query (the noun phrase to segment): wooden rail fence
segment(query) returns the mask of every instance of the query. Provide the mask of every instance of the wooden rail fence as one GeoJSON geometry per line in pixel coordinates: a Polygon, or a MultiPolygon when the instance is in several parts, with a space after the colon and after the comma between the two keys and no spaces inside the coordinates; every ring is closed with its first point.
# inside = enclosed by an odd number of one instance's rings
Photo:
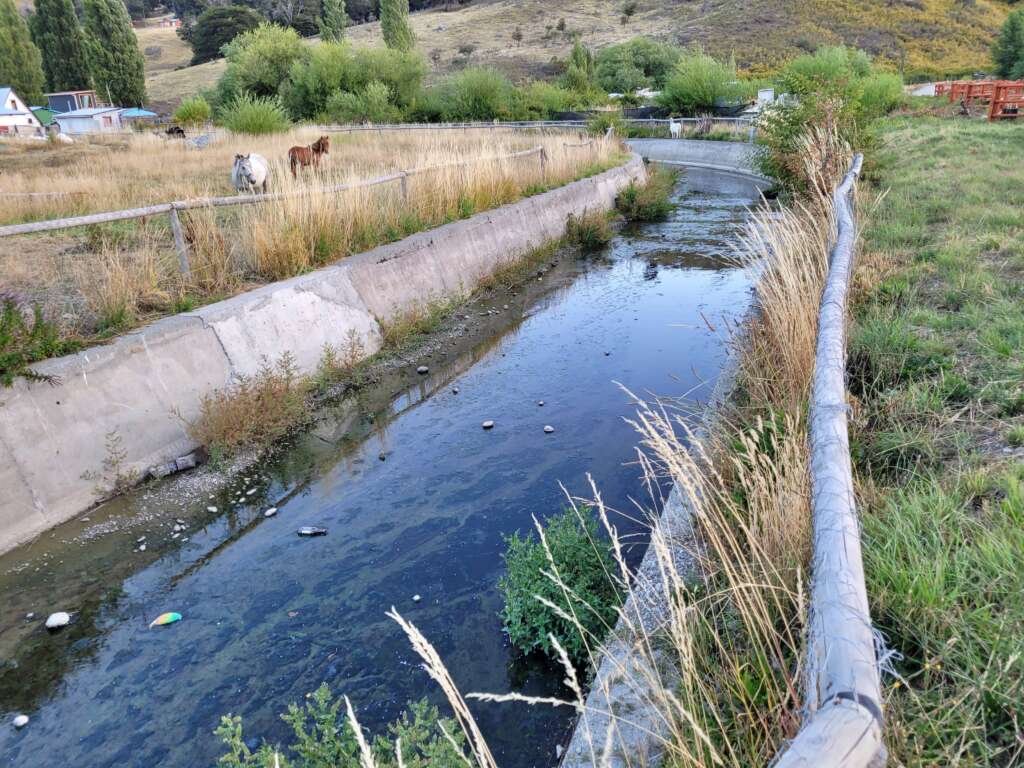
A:
{"type": "MultiPolygon", "coordinates": [[[[517,160],[538,157],[541,179],[546,179],[548,156],[543,146],[538,147],[509,154],[458,162],[446,163],[398,171],[382,176],[362,181],[305,189],[301,191],[199,198],[162,203],[136,208],[57,219],[0,226],[0,237],[5,237],[74,228],[91,225],[163,215],[168,215],[180,271],[184,276],[190,273],[189,245],[180,218],[180,212],[198,209],[257,204],[309,194],[328,194],[372,187],[397,181],[400,185],[403,201],[408,201],[408,177],[437,170],[507,160],[517,160]]],[[[594,139],[578,144],[564,143],[565,147],[588,147],[594,144],[594,139]]],[[[24,193],[32,196],[38,193],[24,193]]]]}
{"type": "Polygon", "coordinates": [[[988,103],[988,120],[1013,119],[1024,114],[1024,80],[978,80],[976,81],[958,81],[940,82],[935,84],[935,96],[947,96],[951,104],[960,101],[967,105],[977,102],[988,103]]]}

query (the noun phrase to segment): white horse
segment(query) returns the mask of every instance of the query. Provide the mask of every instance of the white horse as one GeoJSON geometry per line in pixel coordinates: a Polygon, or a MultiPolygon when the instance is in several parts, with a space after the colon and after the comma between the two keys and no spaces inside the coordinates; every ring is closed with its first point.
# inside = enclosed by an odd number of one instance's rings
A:
{"type": "Polygon", "coordinates": [[[259,154],[253,153],[249,154],[236,154],[232,174],[232,181],[236,190],[240,193],[245,192],[254,193],[261,188],[264,194],[268,190],[269,167],[267,160],[259,154]]]}
{"type": "Polygon", "coordinates": [[[669,130],[671,138],[680,138],[681,134],[682,127],[682,123],[670,118],[669,121],[669,130]]]}

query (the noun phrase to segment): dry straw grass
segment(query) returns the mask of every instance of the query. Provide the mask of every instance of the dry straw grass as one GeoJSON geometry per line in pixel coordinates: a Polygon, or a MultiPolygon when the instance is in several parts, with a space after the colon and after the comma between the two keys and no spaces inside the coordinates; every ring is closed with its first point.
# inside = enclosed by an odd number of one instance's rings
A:
{"type": "MultiPolygon", "coordinates": [[[[468,697],[484,701],[574,707],[587,723],[610,722],[600,739],[588,745],[590,765],[647,765],[653,753],[637,749],[638,734],[668,765],[701,768],[714,765],[738,768],[766,764],[799,729],[806,606],[803,586],[810,556],[810,516],[806,408],[814,355],[817,315],[831,234],[830,195],[820,193],[780,213],[765,208],[754,214],[742,243],[741,262],[758,271],[759,307],[742,338],[741,401],[723,414],[710,434],[693,434],[683,413],[640,402],[635,425],[642,439],[638,457],[652,490],[671,482],[694,514],[689,527],[658,519],[658,491],[652,492],[650,550],[610,639],[587,635],[582,622],[567,614],[587,640],[593,665],[604,659],[612,673],[598,675],[587,698],[565,653],[561,653],[568,698],[535,698],[518,694],[475,693],[468,697]]],[[[809,134],[804,148],[816,189],[830,190],[850,152],[827,131],[809,134]]],[[[396,615],[457,712],[466,706],[424,638],[396,615]]],[[[593,497],[573,509],[595,509],[609,539],[621,573],[608,578],[629,578],[619,536],[595,487],[593,497]]],[[[563,590],[568,589],[551,554],[546,575],[563,590]]],[[[489,760],[475,752],[477,766],[490,766],[489,760]]]]}
{"type": "Polygon", "coordinates": [[[144,134],[66,147],[19,147],[4,177],[5,193],[0,223],[67,216],[147,205],[171,200],[232,194],[230,173],[235,152],[258,152],[271,160],[271,191],[290,193],[287,197],[260,205],[190,211],[182,217],[192,256],[192,274],[187,280],[179,276],[166,216],[38,236],[21,236],[0,241],[0,282],[41,303],[50,317],[61,317],[64,331],[86,335],[111,328],[122,330],[152,317],[228,296],[252,285],[297,275],[384,242],[515,200],[545,186],[557,185],[622,160],[616,142],[596,142],[584,147],[567,147],[565,134],[532,134],[487,130],[460,132],[436,130],[335,135],[319,174],[310,170],[293,180],[286,166],[287,148],[312,142],[318,134],[306,128],[279,137],[247,138],[228,134],[204,150],[189,149],[179,142],[144,134]],[[425,169],[407,178],[405,196],[399,181],[336,193],[324,192],[324,187],[357,182],[409,169],[425,169]],[[543,176],[538,155],[512,159],[508,156],[541,145],[548,156],[543,176]],[[17,196],[38,191],[59,191],[59,196],[17,196]],[[60,168],[60,189],[54,190],[54,164],[60,168]]]}

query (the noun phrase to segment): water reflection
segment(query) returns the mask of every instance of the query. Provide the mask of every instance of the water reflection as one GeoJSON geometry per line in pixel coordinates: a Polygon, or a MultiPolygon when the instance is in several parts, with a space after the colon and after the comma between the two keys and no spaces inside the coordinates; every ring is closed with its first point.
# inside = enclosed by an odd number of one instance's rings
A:
{"type": "MultiPolygon", "coordinates": [[[[248,732],[279,741],[287,735],[277,713],[324,681],[353,698],[363,723],[373,729],[397,715],[407,700],[436,694],[401,632],[383,613],[394,604],[435,643],[462,689],[561,695],[561,672],[542,660],[521,658],[506,645],[499,622],[502,536],[562,508],[561,482],[572,492],[585,492],[588,472],[596,478],[609,505],[628,511],[644,490],[632,461],[636,437],[624,420],[634,409],[615,381],[635,392],[677,396],[710,391],[725,356],[723,344],[704,319],[738,319],[750,302],[749,278],[727,260],[750,195],[698,192],[683,183],[677,191],[680,206],[670,221],[627,231],[613,241],[604,258],[582,264],[576,280],[522,309],[501,335],[440,367],[389,403],[364,395],[336,405],[329,418],[249,478],[196,503],[186,542],[154,553],[134,553],[125,538],[66,545],[45,541],[1,559],[0,712],[28,711],[33,721],[22,731],[0,728],[0,756],[6,764],[22,766],[212,765],[221,750],[211,732],[224,712],[243,714],[248,732]],[[69,608],[77,612],[76,624],[53,636],[23,614],[69,608]],[[164,630],[148,630],[149,620],[166,610],[180,611],[185,620],[164,630]],[[324,525],[329,535],[307,540],[294,535],[299,525],[324,525]],[[485,418],[497,421],[493,431],[479,429],[485,418]],[[261,514],[271,504],[280,510],[272,519],[261,514]]],[[[502,766],[548,765],[571,725],[568,711],[481,704],[476,712],[502,766]]],[[[154,498],[144,491],[93,516],[143,514],[154,498]]],[[[622,532],[642,543],[642,526],[623,518],[622,532]]]]}

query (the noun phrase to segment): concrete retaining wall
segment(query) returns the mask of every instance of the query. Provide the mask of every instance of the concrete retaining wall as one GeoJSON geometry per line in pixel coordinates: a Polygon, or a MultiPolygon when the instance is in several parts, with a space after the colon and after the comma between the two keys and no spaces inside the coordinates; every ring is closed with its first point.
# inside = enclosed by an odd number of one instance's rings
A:
{"type": "Polygon", "coordinates": [[[428,302],[465,295],[487,276],[543,244],[564,234],[567,215],[589,209],[609,209],[620,189],[646,174],[642,160],[636,155],[623,167],[362,253],[314,273],[275,283],[189,313],[166,318],[105,345],[33,366],[38,372],[60,377],[58,386],[17,381],[12,388],[0,390],[0,552],[6,551],[89,508],[96,500],[96,482],[83,476],[102,470],[108,434],[116,431],[125,455],[124,470],[145,473],[150,467],[173,460],[197,447],[187,434],[186,423],[197,416],[203,396],[257,370],[264,359],[273,360],[290,351],[302,373],[313,372],[326,344],[343,345],[356,338],[367,357],[381,348],[381,324],[428,302]]]}
{"type": "Polygon", "coordinates": [[[725,141],[712,141],[681,139],[633,139],[628,141],[631,148],[645,159],[656,162],[707,169],[732,175],[738,175],[762,189],[773,187],[775,182],[759,172],[757,164],[757,155],[760,149],[756,144],[725,141]]]}

